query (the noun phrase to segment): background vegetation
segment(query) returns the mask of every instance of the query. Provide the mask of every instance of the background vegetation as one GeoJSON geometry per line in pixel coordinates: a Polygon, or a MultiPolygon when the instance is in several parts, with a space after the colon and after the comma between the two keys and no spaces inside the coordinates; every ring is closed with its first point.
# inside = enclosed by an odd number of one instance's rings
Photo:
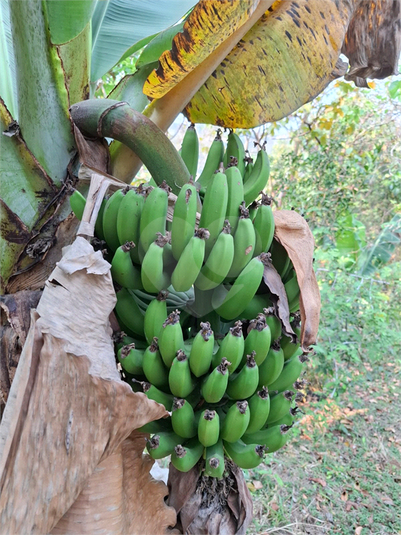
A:
{"type": "Polygon", "coordinates": [[[280,208],[299,210],[308,219],[317,243],[315,262],[322,298],[322,309],[318,340],[305,377],[308,381],[302,415],[287,446],[268,458],[265,467],[248,473],[249,486],[255,497],[254,533],[299,533],[384,534],[401,533],[401,434],[396,422],[400,413],[401,355],[401,120],[401,82],[394,81],[370,90],[358,90],[344,82],[337,83],[330,94],[319,97],[285,120],[254,132],[253,137],[259,140],[275,138],[271,154],[271,194],[280,208]]]}

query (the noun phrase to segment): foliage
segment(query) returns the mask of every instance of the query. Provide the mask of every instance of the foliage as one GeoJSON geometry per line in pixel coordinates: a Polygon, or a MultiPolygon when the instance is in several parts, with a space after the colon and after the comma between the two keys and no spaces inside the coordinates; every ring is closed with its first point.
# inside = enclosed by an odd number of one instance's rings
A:
{"type": "Polygon", "coordinates": [[[272,192],[282,208],[294,208],[304,212],[320,243],[334,243],[337,234],[343,228],[349,214],[355,214],[365,227],[368,241],[376,239],[382,225],[390,220],[396,212],[401,211],[401,154],[400,127],[401,107],[398,101],[390,96],[394,95],[393,82],[384,90],[378,90],[373,93],[355,90],[349,83],[338,82],[336,95],[328,102],[327,97],[320,97],[280,123],[280,131],[276,123],[265,133],[280,133],[285,129],[289,134],[289,143],[282,142],[275,145],[272,157],[272,192]]]}
{"type": "Polygon", "coordinates": [[[260,142],[272,135],[278,138],[271,152],[271,175],[269,191],[280,208],[295,209],[305,214],[313,231],[317,244],[315,263],[322,299],[321,319],[316,354],[313,360],[315,388],[331,390],[334,396],[347,387],[344,375],[348,366],[364,362],[379,363],[385,354],[387,360],[395,360],[401,348],[399,333],[401,326],[401,282],[400,278],[401,202],[400,82],[392,81],[372,91],[361,91],[344,82],[336,83],[331,94],[318,98],[284,120],[254,132],[255,139],[260,142]]]}
{"type": "Polygon", "coordinates": [[[376,365],[384,358],[392,362],[397,358],[401,348],[400,332],[401,326],[401,264],[397,262],[383,266],[374,276],[363,276],[356,273],[350,273],[345,267],[346,260],[336,248],[325,250],[320,249],[316,251],[316,270],[323,303],[316,354],[313,360],[316,374],[325,379],[319,379],[325,383],[329,382],[332,389],[345,388],[344,377],[338,376],[338,363],[352,363],[369,362],[376,365]]]}

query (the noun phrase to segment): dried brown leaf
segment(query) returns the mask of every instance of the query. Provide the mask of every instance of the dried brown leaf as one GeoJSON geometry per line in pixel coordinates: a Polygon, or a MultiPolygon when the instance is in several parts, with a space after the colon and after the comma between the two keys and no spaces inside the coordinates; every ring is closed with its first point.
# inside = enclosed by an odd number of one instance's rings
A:
{"type": "Polygon", "coordinates": [[[293,330],[290,323],[290,314],[287,296],[283,282],[279,274],[272,263],[265,264],[263,276],[263,281],[271,293],[277,315],[281,321],[284,331],[287,336],[293,336],[294,343],[296,339],[296,335],[293,330]]]}
{"type": "Polygon", "coordinates": [[[341,51],[350,59],[350,69],[345,76],[345,80],[353,80],[358,87],[368,87],[366,78],[385,78],[393,74],[398,74],[398,65],[401,48],[401,28],[399,22],[401,14],[401,4],[392,0],[374,0],[376,1],[361,2],[355,11],[349,25],[341,51]]]}
{"type": "Polygon", "coordinates": [[[320,294],[313,267],[314,238],[305,219],[295,211],[281,210],[274,211],[275,227],[275,237],[285,248],[292,262],[297,275],[298,282],[300,289],[301,333],[301,345],[304,351],[308,351],[310,345],[315,343],[318,330],[321,303],[320,294]]]}
{"type": "Polygon", "coordinates": [[[52,535],[70,533],[91,534],[103,531],[109,534],[123,535],[128,534],[149,535],[166,533],[169,526],[173,526],[176,521],[176,514],[174,509],[165,505],[164,498],[167,494],[167,486],[162,482],[156,481],[150,476],[149,471],[154,461],[147,455],[143,457],[144,435],[138,432],[133,432],[115,452],[97,466],[77,500],[52,531],[52,535]]]}
{"type": "Polygon", "coordinates": [[[77,238],[73,245],[68,248],[47,282],[36,312],[32,313],[31,325],[10,392],[0,429],[0,524],[4,533],[48,533],[74,503],[98,465],[118,450],[122,442],[136,429],[148,422],[168,415],[164,407],[150,400],[143,393],[134,393],[128,385],[122,382],[117,371],[108,317],[116,300],[109,269],[110,265],[83,238],[77,238]]]}
{"type": "Polygon", "coordinates": [[[86,139],[73,122],[74,135],[78,150],[80,162],[91,168],[100,172],[109,173],[110,171],[110,155],[107,142],[105,138],[91,139],[86,139]]]}

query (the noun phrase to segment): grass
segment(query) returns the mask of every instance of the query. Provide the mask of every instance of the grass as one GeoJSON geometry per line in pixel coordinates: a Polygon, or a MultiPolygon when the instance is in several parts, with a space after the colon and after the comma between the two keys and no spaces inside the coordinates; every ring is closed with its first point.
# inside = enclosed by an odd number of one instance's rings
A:
{"type": "Polygon", "coordinates": [[[254,470],[245,471],[248,485],[254,500],[254,520],[246,535],[283,534],[307,534],[376,535],[401,534],[401,434],[399,425],[401,412],[401,363],[386,363],[384,359],[373,367],[367,364],[352,365],[348,363],[341,366],[339,372],[343,380],[343,387],[334,398],[311,379],[314,370],[310,370],[306,402],[301,406],[303,413],[293,431],[293,437],[285,447],[266,458],[266,462],[254,470]]]}

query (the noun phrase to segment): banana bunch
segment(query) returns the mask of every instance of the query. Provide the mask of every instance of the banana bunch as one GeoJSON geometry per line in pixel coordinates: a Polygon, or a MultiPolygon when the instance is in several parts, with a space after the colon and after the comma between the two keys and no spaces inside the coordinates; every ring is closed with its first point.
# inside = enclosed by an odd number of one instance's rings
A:
{"type": "MultiPolygon", "coordinates": [[[[274,238],[274,221],[271,198],[264,193],[269,177],[269,161],[264,147],[260,147],[255,159],[250,157],[237,134],[231,130],[225,147],[219,130],[209,150],[203,170],[197,178],[199,145],[195,128],[192,124],[185,133],[180,153],[192,177],[175,199],[172,217],[168,217],[170,189],[165,183],[154,187],[150,183],[118,190],[103,202],[95,230],[96,236],[105,242],[117,298],[114,312],[123,333],[116,345],[116,356],[123,376],[135,391],[141,391],[150,399],[162,404],[171,414],[170,418],[152,422],[141,429],[150,435],[147,444],[149,455],[156,460],[171,455],[171,463],[180,471],[187,471],[199,463],[206,476],[221,478],[225,471],[225,459],[230,458],[241,468],[255,468],[263,459],[265,454],[274,452],[287,442],[298,409],[296,391],[303,388],[302,374],[306,360],[298,340],[285,336],[263,278],[266,266],[273,264],[284,284],[295,334],[300,337],[299,290],[296,272],[284,248],[274,238]]],[[[82,217],[86,200],[77,190],[71,196],[71,206],[76,216],[82,217]]]]}

